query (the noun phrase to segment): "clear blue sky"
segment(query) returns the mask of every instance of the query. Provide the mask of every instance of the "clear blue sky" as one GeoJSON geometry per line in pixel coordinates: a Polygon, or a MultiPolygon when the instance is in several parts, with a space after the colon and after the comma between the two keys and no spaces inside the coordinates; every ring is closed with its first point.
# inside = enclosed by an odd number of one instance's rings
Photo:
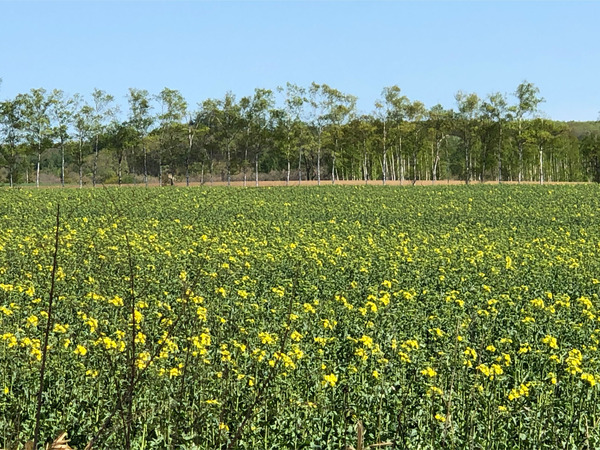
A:
{"type": "Polygon", "coordinates": [[[126,107],[125,96],[129,87],[143,88],[157,94],[164,86],[180,90],[191,105],[210,97],[222,97],[229,89],[237,95],[248,95],[257,87],[272,88],[290,81],[304,86],[315,80],[359,97],[359,110],[370,112],[383,87],[397,84],[410,99],[423,101],[428,107],[438,103],[453,108],[455,93],[460,90],[486,95],[496,91],[509,94],[525,79],[536,84],[547,101],[540,106],[548,117],[560,120],[597,120],[600,109],[600,2],[486,1],[443,2],[417,1],[260,1],[49,1],[0,1],[0,98],[7,98],[36,87],[88,94],[96,87],[110,92],[126,107]]]}

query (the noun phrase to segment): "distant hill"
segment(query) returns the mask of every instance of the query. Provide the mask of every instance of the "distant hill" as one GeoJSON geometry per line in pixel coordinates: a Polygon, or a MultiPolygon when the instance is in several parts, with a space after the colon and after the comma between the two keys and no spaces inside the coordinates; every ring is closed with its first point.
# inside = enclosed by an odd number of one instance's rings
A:
{"type": "Polygon", "coordinates": [[[570,127],[572,133],[578,138],[590,132],[600,133],[600,121],[588,121],[582,122],[570,121],[566,124],[570,127]]]}

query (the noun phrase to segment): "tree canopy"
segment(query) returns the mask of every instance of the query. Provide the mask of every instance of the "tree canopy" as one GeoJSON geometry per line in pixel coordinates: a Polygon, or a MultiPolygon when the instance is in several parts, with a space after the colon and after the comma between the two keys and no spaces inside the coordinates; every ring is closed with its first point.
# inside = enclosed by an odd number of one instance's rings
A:
{"type": "Polygon", "coordinates": [[[39,181],[77,184],[118,183],[148,183],[149,178],[163,184],[236,180],[246,182],[253,177],[256,184],[261,180],[330,180],[375,180],[404,182],[458,180],[468,183],[476,181],[600,181],[599,123],[552,122],[538,110],[544,100],[534,83],[524,81],[509,95],[498,92],[482,97],[476,93],[456,92],[454,108],[447,109],[438,104],[428,107],[418,100],[408,99],[397,85],[385,87],[370,113],[356,111],[356,97],[325,84],[311,83],[308,87],[289,83],[275,89],[256,89],[252,94],[239,98],[230,91],[220,98],[204,99],[192,105],[178,90],[167,88],[153,95],[145,90],[130,88],[127,97],[127,111],[119,111],[113,95],[96,88],[87,99],[79,93],[71,96],[59,90],[35,89],[0,102],[0,181],[12,185],[39,181]]]}

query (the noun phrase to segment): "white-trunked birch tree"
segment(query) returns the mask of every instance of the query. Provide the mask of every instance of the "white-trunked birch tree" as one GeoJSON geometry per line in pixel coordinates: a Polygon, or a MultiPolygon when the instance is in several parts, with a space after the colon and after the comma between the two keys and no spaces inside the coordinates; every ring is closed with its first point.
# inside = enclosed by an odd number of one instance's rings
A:
{"type": "Polygon", "coordinates": [[[136,131],[138,140],[142,148],[143,160],[144,183],[147,188],[148,184],[148,151],[146,141],[150,128],[154,122],[155,118],[151,113],[152,107],[150,100],[150,96],[147,90],[143,90],[130,88],[128,93],[129,113],[129,121],[136,131]]]}
{"type": "Polygon", "coordinates": [[[517,87],[513,95],[517,98],[517,104],[512,107],[517,125],[517,134],[516,138],[518,150],[519,165],[518,172],[518,183],[521,184],[523,177],[523,158],[524,146],[527,140],[524,131],[524,123],[527,116],[532,116],[537,110],[538,105],[545,100],[539,96],[539,89],[532,83],[524,81],[517,87]]]}
{"type": "Polygon", "coordinates": [[[77,159],[79,182],[79,187],[83,188],[83,170],[85,158],[84,149],[86,145],[88,145],[93,136],[94,109],[78,94],[74,95],[75,109],[73,120],[73,124],[75,132],[74,136],[77,141],[77,159]]]}
{"type": "MultiPolygon", "coordinates": [[[[204,141],[210,130],[208,126],[204,122],[204,115],[202,109],[193,111],[186,109],[186,114],[188,119],[187,128],[187,146],[185,158],[185,170],[186,186],[190,186],[190,167],[192,163],[193,155],[193,151],[195,147],[198,147],[197,143],[198,141],[197,137],[200,136],[200,140],[204,141]]],[[[203,183],[204,179],[204,160],[202,160],[201,182],[203,183]]],[[[205,151],[205,146],[201,144],[201,150],[205,151]]],[[[204,155],[198,155],[201,159],[204,155]]]]}
{"type": "Polygon", "coordinates": [[[488,115],[492,118],[496,125],[497,134],[496,138],[497,150],[496,156],[497,164],[497,179],[498,183],[502,183],[502,164],[503,156],[502,152],[503,146],[503,135],[505,124],[511,120],[512,116],[506,99],[504,95],[498,92],[489,95],[487,100],[483,104],[483,108],[488,115]]]}
{"type": "Polygon", "coordinates": [[[461,139],[464,153],[464,169],[465,183],[469,184],[472,172],[471,165],[471,154],[473,143],[475,139],[475,131],[476,121],[480,105],[480,100],[476,93],[472,93],[468,94],[460,91],[454,96],[457,103],[458,109],[454,122],[455,132],[461,139]]]}
{"type": "MultiPolygon", "coordinates": [[[[165,156],[169,157],[169,162],[173,161],[174,155],[179,147],[183,147],[183,143],[180,139],[183,135],[183,126],[182,122],[186,115],[187,107],[187,102],[179,91],[171,89],[165,87],[156,97],[161,109],[161,113],[157,116],[160,131],[159,138],[158,158],[159,172],[159,187],[163,182],[162,178],[163,172],[163,164],[165,156]]],[[[172,184],[174,175],[172,169],[169,164],[169,175],[172,184]]],[[[188,140],[189,138],[189,129],[188,131],[188,140]]]]}
{"type": "Polygon", "coordinates": [[[277,126],[280,135],[278,140],[285,156],[287,165],[286,168],[286,185],[289,185],[291,168],[291,160],[295,149],[299,151],[299,161],[301,158],[301,151],[298,139],[301,131],[300,127],[300,123],[302,119],[303,109],[307,101],[306,92],[304,88],[288,82],[285,87],[278,87],[277,91],[283,95],[282,108],[273,111],[273,117],[277,126]]]}
{"type": "Polygon", "coordinates": [[[58,139],[61,153],[61,186],[65,187],[65,147],[66,143],[71,137],[71,126],[73,125],[76,105],[76,98],[65,94],[62,90],[54,89],[51,95],[51,117],[54,124],[53,131],[53,136],[58,139]]]}
{"type": "Polygon", "coordinates": [[[332,144],[331,153],[332,159],[331,168],[332,184],[335,184],[337,174],[336,169],[336,158],[339,154],[342,129],[342,126],[348,122],[352,117],[355,111],[356,102],[357,98],[353,95],[345,94],[338,90],[323,84],[321,90],[324,96],[326,112],[325,118],[327,122],[327,129],[332,139],[332,144]]]}
{"type": "Polygon", "coordinates": [[[94,155],[92,173],[92,184],[95,188],[97,181],[99,148],[99,139],[101,134],[105,131],[107,126],[115,117],[118,111],[118,107],[114,105],[114,97],[102,90],[96,88],[92,93],[93,110],[94,110],[93,120],[94,142],[94,155]]]}
{"type": "MultiPolygon", "coordinates": [[[[255,186],[258,186],[259,180],[259,159],[262,151],[268,140],[268,132],[272,125],[273,121],[273,109],[275,102],[273,90],[257,88],[250,100],[246,118],[249,133],[250,141],[247,145],[245,151],[245,168],[249,159],[248,150],[253,154],[249,156],[254,158],[254,166],[255,186]]],[[[246,173],[244,168],[244,186],[246,186],[246,173]]]]}
{"type": "Polygon", "coordinates": [[[31,89],[29,93],[17,95],[23,106],[23,127],[26,138],[30,146],[31,151],[37,155],[36,172],[36,187],[39,188],[40,180],[40,176],[41,156],[45,149],[51,145],[51,140],[52,130],[50,118],[50,112],[52,104],[52,98],[46,94],[46,90],[42,88],[31,89]]]}
{"type": "Polygon", "coordinates": [[[438,104],[429,109],[428,114],[427,112],[429,125],[432,135],[432,184],[435,184],[437,180],[438,169],[441,155],[441,149],[442,145],[446,140],[449,133],[449,129],[451,117],[451,111],[444,109],[442,105],[438,104]]]}
{"type": "Polygon", "coordinates": [[[9,186],[12,188],[14,184],[15,173],[20,156],[18,151],[18,147],[22,140],[23,114],[21,101],[17,98],[0,102],[0,154],[2,163],[8,172],[9,186]]]}
{"type": "Polygon", "coordinates": [[[312,129],[315,135],[317,158],[316,170],[317,184],[321,185],[321,169],[322,141],[324,128],[327,123],[327,109],[326,98],[319,84],[312,82],[310,87],[308,89],[308,99],[311,109],[309,115],[309,121],[312,129]]]}
{"type": "Polygon", "coordinates": [[[221,149],[225,154],[226,158],[226,174],[227,186],[231,186],[232,154],[235,150],[235,146],[242,131],[241,109],[239,104],[236,100],[235,95],[231,92],[227,92],[224,98],[216,102],[216,109],[213,117],[217,125],[217,131],[220,136],[220,140],[223,145],[221,149]]]}
{"type": "Polygon", "coordinates": [[[408,135],[411,145],[412,184],[414,186],[418,178],[417,163],[418,154],[421,149],[423,133],[425,128],[423,123],[427,112],[423,103],[419,101],[408,102],[405,108],[406,119],[404,128],[408,135]]]}
{"type": "Polygon", "coordinates": [[[382,122],[382,184],[385,185],[389,174],[388,161],[388,135],[391,127],[398,127],[404,118],[405,114],[405,109],[408,103],[408,97],[400,95],[401,89],[396,85],[392,86],[383,88],[382,93],[382,98],[375,102],[375,116],[382,122]]]}

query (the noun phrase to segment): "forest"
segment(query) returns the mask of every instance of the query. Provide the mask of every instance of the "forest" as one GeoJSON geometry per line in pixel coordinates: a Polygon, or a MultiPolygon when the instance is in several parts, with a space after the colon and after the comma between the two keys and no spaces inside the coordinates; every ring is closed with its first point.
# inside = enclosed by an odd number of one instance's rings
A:
{"type": "Polygon", "coordinates": [[[486,96],[460,91],[455,94],[455,108],[448,109],[438,104],[429,108],[420,101],[407,98],[396,85],[384,88],[370,113],[361,113],[356,106],[357,98],[324,84],[301,86],[290,83],[275,89],[255,89],[251,95],[239,97],[228,91],[223,97],[205,99],[193,105],[177,90],[166,88],[156,94],[130,87],[125,108],[118,104],[114,96],[100,89],[94,89],[89,98],[80,94],[70,95],[61,90],[33,89],[0,102],[0,183],[11,186],[61,184],[81,187],[102,184],[170,184],[185,185],[214,182],[257,184],[264,180],[300,183],[307,180],[332,183],[343,180],[413,183],[458,180],[465,183],[490,181],[549,182],[600,181],[600,122],[562,122],[545,118],[539,107],[544,101],[536,84],[524,81],[510,94],[494,93],[486,96]]]}

